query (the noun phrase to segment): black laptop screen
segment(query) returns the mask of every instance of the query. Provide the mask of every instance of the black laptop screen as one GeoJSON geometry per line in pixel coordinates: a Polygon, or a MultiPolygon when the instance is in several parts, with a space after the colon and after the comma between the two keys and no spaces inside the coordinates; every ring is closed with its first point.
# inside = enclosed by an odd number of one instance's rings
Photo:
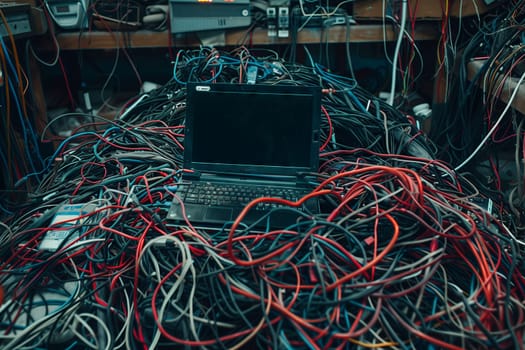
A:
{"type": "Polygon", "coordinates": [[[302,171],[316,171],[319,147],[319,125],[320,107],[319,88],[290,86],[268,85],[253,86],[233,84],[188,84],[187,115],[185,150],[185,165],[197,170],[235,173],[258,172],[290,175],[302,171]]]}

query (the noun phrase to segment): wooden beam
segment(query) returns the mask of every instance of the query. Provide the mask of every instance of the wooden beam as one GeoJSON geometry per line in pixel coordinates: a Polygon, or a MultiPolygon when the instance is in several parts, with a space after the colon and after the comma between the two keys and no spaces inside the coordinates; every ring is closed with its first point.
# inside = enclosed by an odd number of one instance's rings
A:
{"type": "MultiPolygon", "coordinates": [[[[96,49],[114,49],[118,47],[137,48],[174,47],[197,47],[202,44],[196,33],[173,35],[166,32],[158,32],[141,30],[132,32],[111,32],[103,31],[81,32],[65,32],[57,34],[57,39],[61,50],[96,49]]],[[[358,43],[390,41],[396,40],[398,34],[389,26],[385,28],[379,24],[371,24],[362,25],[351,25],[348,34],[345,26],[334,26],[323,30],[316,28],[305,28],[297,33],[297,43],[304,44],[324,42],[335,43],[345,43],[348,36],[350,42],[358,43]]],[[[290,43],[290,38],[278,38],[268,37],[265,28],[256,28],[250,35],[244,30],[225,30],[222,42],[218,42],[215,46],[237,46],[243,44],[249,39],[253,45],[285,45],[290,43]]],[[[436,40],[440,34],[434,22],[418,23],[415,33],[415,40],[436,40]]],[[[49,37],[35,44],[41,49],[55,50],[54,46],[49,37]]]]}
{"type": "MultiPolygon", "coordinates": [[[[511,104],[511,106],[521,113],[525,115],[525,87],[522,83],[518,88],[517,84],[519,79],[515,77],[507,77],[501,74],[500,73],[491,86],[493,87],[503,86],[496,91],[499,92],[497,96],[494,96],[503,102],[508,103],[513,92],[517,87],[518,89],[517,93],[511,104]]],[[[473,60],[467,64],[468,79],[471,81],[482,68],[486,61],[482,60],[473,60]]]]}

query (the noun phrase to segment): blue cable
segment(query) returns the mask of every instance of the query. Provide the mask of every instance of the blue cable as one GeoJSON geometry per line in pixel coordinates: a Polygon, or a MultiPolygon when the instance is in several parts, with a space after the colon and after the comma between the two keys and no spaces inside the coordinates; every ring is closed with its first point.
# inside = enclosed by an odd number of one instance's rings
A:
{"type": "Polygon", "coordinates": [[[302,332],[298,331],[297,332],[297,333],[307,347],[307,348],[311,350],[315,350],[315,345],[310,342],[310,340],[305,337],[302,332]]]}
{"type": "Polygon", "coordinates": [[[348,260],[348,258],[343,254],[341,252],[338,248],[323,240],[316,239],[314,236],[315,242],[323,246],[329,247],[327,248],[334,252],[338,255],[338,256],[344,260],[348,261],[349,263],[353,265],[355,263],[353,262],[348,260]]]}
{"type": "Polygon", "coordinates": [[[4,207],[0,201],[0,211],[6,214],[7,215],[12,215],[13,213],[13,212],[4,207]]]}
{"type": "Polygon", "coordinates": [[[5,57],[7,61],[12,72],[15,72],[15,75],[17,79],[16,81],[17,85],[19,83],[18,76],[16,73],[17,71],[14,66],[12,62],[8,53],[9,52],[6,46],[2,36],[0,36],[0,43],[5,54],[5,57]]]}
{"type": "MultiPolygon", "coordinates": [[[[101,138],[96,141],[98,142],[95,142],[92,148],[93,148],[93,153],[97,160],[102,160],[102,158],[98,152],[97,153],[97,148],[102,142],[101,138]]],[[[105,130],[103,134],[102,133],[102,138],[107,138],[109,134],[113,132],[114,131],[121,131],[121,128],[114,126],[105,130]]]]}
{"type": "Polygon", "coordinates": [[[55,151],[48,161],[48,164],[46,164],[46,170],[51,168],[53,162],[58,156],[58,155],[62,150],[67,143],[76,138],[88,135],[92,135],[97,136],[99,135],[95,132],[87,131],[86,132],[82,132],[74,134],[70,136],[61,142],[57,147],[55,151]]]}
{"type": "Polygon", "coordinates": [[[348,86],[348,88],[352,89],[357,87],[358,85],[356,80],[352,78],[345,77],[338,74],[333,73],[326,71],[324,67],[319,64],[315,64],[316,69],[318,73],[319,74],[339,84],[348,86]]]}
{"type": "Polygon", "coordinates": [[[28,139],[28,135],[31,136],[33,145],[35,147],[37,158],[40,162],[40,167],[43,167],[44,162],[41,155],[38,145],[38,141],[36,140],[34,131],[31,126],[30,123],[26,123],[21,108],[19,100],[17,96],[17,91],[13,89],[15,88],[10,79],[9,78],[10,83],[9,86],[11,91],[13,95],[13,99],[17,108],[19,118],[21,126],[23,130],[24,146],[25,144],[24,150],[26,154],[28,162],[31,166],[31,172],[37,172],[36,167],[33,162],[33,158],[30,152],[29,148],[30,143],[28,139]]]}
{"type": "Polygon", "coordinates": [[[351,99],[361,111],[365,113],[370,114],[359,100],[351,90],[357,86],[357,82],[355,80],[331,73],[328,73],[324,71],[321,65],[314,63],[314,69],[318,76],[319,76],[328,82],[334,83],[338,85],[346,85],[347,87],[345,91],[351,99]],[[350,85],[348,85],[343,81],[349,81],[353,83],[350,85]]]}
{"type": "MultiPolygon", "coordinates": [[[[173,72],[173,77],[176,82],[182,85],[186,85],[187,82],[184,82],[178,79],[176,74],[179,61],[179,54],[177,54],[176,59],[174,63],[173,72]]],[[[190,62],[197,60],[205,58],[204,56],[198,56],[192,58],[185,63],[186,67],[190,62]]]]}
{"type": "MultiPolygon", "coordinates": [[[[437,305],[438,299],[436,295],[433,300],[432,307],[432,314],[435,314],[437,307],[437,305]]],[[[429,343],[428,348],[428,350],[435,350],[436,348],[433,343],[429,343]]]]}
{"type": "Polygon", "coordinates": [[[63,350],[72,350],[77,346],[78,342],[79,341],[74,341],[73,343],[63,350]]]}
{"type": "MultiPolygon", "coordinates": [[[[8,169],[7,158],[6,159],[6,154],[4,154],[4,150],[3,147],[0,153],[0,160],[3,165],[2,169],[8,169]]],[[[8,174],[6,175],[11,176],[11,174],[8,174]]]]}
{"type": "MultiPolygon", "coordinates": [[[[205,83],[209,83],[214,81],[220,76],[224,69],[224,66],[231,65],[238,65],[242,62],[240,60],[232,57],[224,56],[220,56],[218,57],[211,57],[217,61],[214,63],[208,62],[204,68],[211,67],[218,67],[218,70],[212,78],[205,80],[199,82],[205,83]]],[[[248,66],[255,66],[261,69],[263,75],[258,79],[264,79],[273,72],[272,70],[267,68],[265,65],[254,58],[252,58],[247,61],[248,66]]],[[[177,69],[180,59],[180,55],[178,54],[174,63],[173,74],[173,79],[178,83],[182,85],[186,85],[188,83],[181,80],[177,77],[177,69]]],[[[191,58],[185,62],[186,67],[192,63],[192,62],[204,59],[206,56],[197,56],[191,58]]],[[[191,70],[188,76],[191,77],[193,76],[194,72],[198,67],[196,64],[191,70]]]]}
{"type": "Polygon", "coordinates": [[[281,344],[283,345],[286,350],[293,350],[295,349],[290,343],[286,337],[286,335],[284,331],[282,329],[279,336],[280,341],[281,339],[281,344]]]}
{"type": "Polygon", "coordinates": [[[21,107],[18,93],[15,89],[14,86],[19,84],[20,82],[16,69],[10,57],[8,50],[2,37],[0,35],[0,43],[5,54],[4,55],[9,67],[13,74],[10,74],[8,79],[13,98],[18,112],[21,126],[23,130],[24,144],[25,145],[24,150],[26,153],[27,160],[31,167],[31,172],[36,173],[38,168],[42,168],[44,165],[44,161],[39,147],[39,143],[34,130],[31,124],[25,120],[21,107]],[[28,133],[32,140],[34,152],[37,158],[40,162],[40,166],[36,166],[33,161],[34,159],[30,152],[29,142],[27,141],[28,133]],[[15,85],[10,77],[14,75],[16,84],[15,85]]]}

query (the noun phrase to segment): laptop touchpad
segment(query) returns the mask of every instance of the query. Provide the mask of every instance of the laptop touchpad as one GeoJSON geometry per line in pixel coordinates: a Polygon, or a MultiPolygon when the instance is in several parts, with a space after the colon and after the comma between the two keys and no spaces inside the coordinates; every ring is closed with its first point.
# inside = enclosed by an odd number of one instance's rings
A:
{"type": "Polygon", "coordinates": [[[205,218],[206,220],[215,221],[219,220],[220,221],[228,221],[232,220],[232,216],[233,212],[232,209],[228,208],[212,207],[208,207],[206,210],[205,218]]]}

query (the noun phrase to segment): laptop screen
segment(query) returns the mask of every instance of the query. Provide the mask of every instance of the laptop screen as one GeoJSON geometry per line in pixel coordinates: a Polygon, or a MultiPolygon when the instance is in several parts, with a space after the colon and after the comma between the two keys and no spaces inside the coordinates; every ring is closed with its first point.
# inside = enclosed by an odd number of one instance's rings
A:
{"type": "Polygon", "coordinates": [[[311,86],[230,84],[222,83],[211,84],[189,83],[187,87],[184,167],[203,172],[230,173],[260,175],[295,175],[300,172],[317,171],[319,152],[320,87],[311,86]]]}

